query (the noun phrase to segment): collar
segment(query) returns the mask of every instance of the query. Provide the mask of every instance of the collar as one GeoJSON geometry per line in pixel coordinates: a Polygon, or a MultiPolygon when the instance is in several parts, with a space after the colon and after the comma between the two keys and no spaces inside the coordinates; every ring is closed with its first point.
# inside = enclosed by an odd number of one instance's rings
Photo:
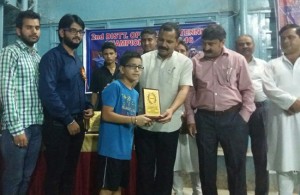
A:
{"type": "Polygon", "coordinates": [[[17,45],[20,49],[28,51],[30,53],[37,53],[37,51],[34,47],[30,47],[24,43],[21,39],[17,39],[16,42],[17,45]]]}
{"type": "MultiPolygon", "coordinates": [[[[103,63],[104,67],[107,67],[107,64],[104,60],[104,65],[103,63]]],[[[118,63],[116,62],[115,61],[116,68],[119,67],[118,63]]]]}
{"type": "MultiPolygon", "coordinates": [[[[294,65],[283,53],[282,56],[282,60],[285,61],[291,65],[294,66],[294,65]]],[[[299,61],[300,57],[298,57],[295,62],[296,64],[297,61],[298,59],[299,61]]]]}
{"type": "Polygon", "coordinates": [[[255,64],[256,64],[257,60],[253,55],[252,58],[250,62],[248,64],[252,63],[255,64]]]}
{"type": "Polygon", "coordinates": [[[230,52],[229,53],[229,49],[227,49],[224,45],[223,50],[220,56],[223,55],[227,55],[228,56],[230,52]]]}
{"type": "Polygon", "coordinates": [[[168,57],[163,59],[163,58],[160,57],[158,53],[158,50],[155,50],[157,59],[163,60],[170,59],[173,55],[175,51],[176,53],[175,49],[172,53],[171,56],[168,57]]]}
{"type": "MultiPolygon", "coordinates": [[[[73,56],[69,54],[65,48],[63,46],[61,42],[57,47],[61,52],[69,56],[73,57],[73,56]]],[[[78,56],[77,55],[76,49],[74,52],[74,57],[78,56]]]]}

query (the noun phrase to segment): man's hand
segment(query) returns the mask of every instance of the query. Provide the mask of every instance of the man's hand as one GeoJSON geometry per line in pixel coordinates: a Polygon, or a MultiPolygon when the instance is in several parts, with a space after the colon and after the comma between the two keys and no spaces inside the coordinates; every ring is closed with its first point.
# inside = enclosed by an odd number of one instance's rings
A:
{"type": "Polygon", "coordinates": [[[77,122],[74,120],[74,121],[70,123],[67,127],[68,130],[70,135],[75,135],[79,133],[80,132],[80,128],[77,122]]]}
{"type": "Polygon", "coordinates": [[[188,124],[188,128],[189,134],[190,136],[195,137],[196,133],[197,133],[196,126],[194,123],[192,124],[188,124]]]}
{"type": "Polygon", "coordinates": [[[84,119],[91,119],[89,118],[93,117],[94,113],[93,109],[88,109],[84,110],[84,119]]]}
{"type": "Polygon", "coordinates": [[[161,115],[160,116],[158,120],[156,121],[162,123],[163,123],[163,124],[171,121],[173,114],[173,110],[169,108],[170,109],[168,109],[161,115]]]}
{"type": "Polygon", "coordinates": [[[298,98],[290,107],[288,110],[288,113],[296,113],[300,112],[300,101],[298,98]]]}
{"type": "Polygon", "coordinates": [[[143,115],[139,115],[135,117],[135,120],[137,121],[135,121],[137,126],[151,126],[152,124],[152,119],[148,118],[144,113],[143,115]]]}
{"type": "Polygon", "coordinates": [[[27,137],[26,136],[24,132],[23,134],[17,135],[13,137],[14,141],[14,145],[15,144],[19,147],[27,147],[28,143],[27,137]]]}

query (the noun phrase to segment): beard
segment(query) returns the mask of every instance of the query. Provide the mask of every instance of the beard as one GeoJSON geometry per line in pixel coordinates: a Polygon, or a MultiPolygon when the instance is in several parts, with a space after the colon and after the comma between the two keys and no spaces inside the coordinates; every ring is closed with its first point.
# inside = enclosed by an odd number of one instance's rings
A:
{"type": "Polygon", "coordinates": [[[81,41],[78,43],[74,43],[70,38],[66,37],[63,39],[64,44],[68,46],[69,48],[73,49],[77,49],[78,47],[81,43],[81,41]]]}
{"type": "Polygon", "coordinates": [[[39,38],[39,36],[37,39],[33,39],[29,37],[27,37],[22,34],[18,37],[28,46],[31,47],[33,47],[34,44],[38,42],[39,38]]]}

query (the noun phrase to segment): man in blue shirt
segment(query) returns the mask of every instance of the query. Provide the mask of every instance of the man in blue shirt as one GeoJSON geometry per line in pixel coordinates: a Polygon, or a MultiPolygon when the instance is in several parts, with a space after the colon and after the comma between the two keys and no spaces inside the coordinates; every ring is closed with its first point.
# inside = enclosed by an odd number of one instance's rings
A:
{"type": "Polygon", "coordinates": [[[49,51],[42,57],[39,68],[40,73],[39,82],[39,93],[44,109],[45,120],[42,133],[46,151],[45,151],[47,166],[47,170],[45,180],[45,195],[71,195],[73,187],[75,171],[84,137],[84,128],[83,119],[90,119],[93,115],[92,105],[86,101],[85,92],[85,72],[81,61],[74,50],[80,45],[84,32],[84,22],[76,15],[67,14],[61,18],[58,28],[58,33],[60,41],[59,45],[49,51]]]}

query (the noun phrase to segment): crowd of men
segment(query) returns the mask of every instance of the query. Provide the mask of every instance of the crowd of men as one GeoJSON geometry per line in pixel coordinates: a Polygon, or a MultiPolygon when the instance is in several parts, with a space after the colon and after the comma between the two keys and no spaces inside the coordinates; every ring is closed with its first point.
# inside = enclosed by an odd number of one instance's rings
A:
{"type": "Polygon", "coordinates": [[[40,57],[33,45],[39,41],[40,33],[40,15],[30,10],[19,12],[16,21],[17,42],[2,49],[0,55],[0,97],[2,113],[1,120],[2,137],[1,146],[1,153],[3,161],[2,195],[18,195],[27,194],[30,178],[34,170],[42,143],[44,144],[47,167],[44,189],[46,195],[72,195],[75,172],[86,129],[83,122],[91,118],[95,109],[103,111],[104,115],[101,120],[112,131],[116,129],[117,133],[102,129],[99,133],[101,141],[106,135],[112,142],[118,139],[116,151],[112,151],[110,147],[98,145],[98,153],[101,159],[101,170],[99,182],[99,195],[119,195],[128,182],[133,133],[137,159],[137,195],[170,195],[173,189],[177,195],[182,194],[182,186],[178,185],[180,175],[176,171],[182,170],[173,167],[177,163],[190,163],[190,159],[182,162],[177,159],[181,136],[182,118],[186,118],[189,139],[198,145],[192,156],[197,156],[199,170],[193,170],[193,194],[217,195],[217,153],[219,144],[223,148],[228,178],[228,188],[231,195],[246,195],[246,157],[249,135],[255,168],[255,195],[265,195],[269,193],[269,169],[277,172],[279,195],[292,195],[295,187],[300,183],[300,130],[296,128],[300,121],[300,91],[298,87],[300,80],[298,75],[300,63],[300,27],[295,24],[289,24],[281,28],[279,34],[283,55],[268,62],[253,56],[255,44],[251,35],[240,35],[236,40],[236,52],[225,47],[226,33],[223,27],[218,24],[207,25],[202,34],[202,51],[193,54],[191,60],[185,52],[189,49],[182,43],[180,48],[180,29],[176,23],[168,22],[163,24],[157,32],[146,28],[141,34],[141,44],[144,52],[142,56],[133,52],[125,53],[120,63],[117,62],[117,48],[113,43],[107,42],[102,45],[101,54],[104,59],[103,65],[93,73],[91,85],[91,104],[87,99],[85,92],[86,77],[82,62],[75,50],[81,44],[84,33],[85,25],[78,15],[66,14],[60,20],[58,26],[59,45],[40,57]],[[137,94],[144,88],[159,89],[161,115],[153,118],[144,115],[143,93],[137,94]],[[130,132],[125,137],[131,143],[123,144],[122,134],[126,131],[130,132]],[[123,146],[127,148],[125,158],[123,152],[123,146]],[[117,158],[113,155],[118,152],[117,158]]]}

